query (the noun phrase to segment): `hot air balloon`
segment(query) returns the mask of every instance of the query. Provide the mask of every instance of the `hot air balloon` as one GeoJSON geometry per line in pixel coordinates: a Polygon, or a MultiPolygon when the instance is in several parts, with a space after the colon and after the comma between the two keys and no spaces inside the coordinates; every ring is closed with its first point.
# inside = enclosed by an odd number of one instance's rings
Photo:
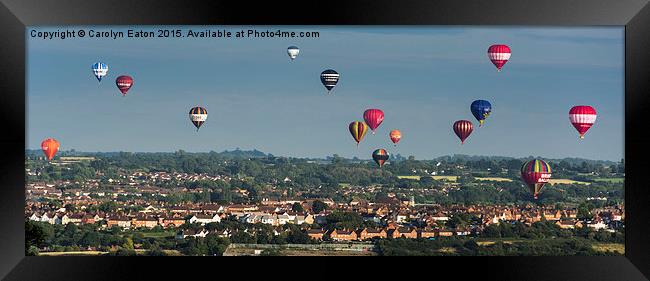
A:
{"type": "Polygon", "coordinates": [[[585,134],[592,126],[595,123],[597,115],[595,109],[590,106],[580,105],[582,106],[575,106],[570,109],[569,113],[569,117],[570,121],[579,133],[582,140],[585,134]]]}
{"type": "Polygon", "coordinates": [[[106,64],[99,62],[96,63],[92,65],[92,70],[94,75],[100,83],[103,77],[107,75],[108,70],[108,66],[106,64]]]}
{"type": "Polygon", "coordinates": [[[461,145],[464,144],[465,139],[472,133],[473,129],[473,125],[470,121],[466,120],[458,120],[460,121],[456,121],[453,125],[453,129],[456,135],[460,138],[461,142],[461,145]]]}
{"type": "Polygon", "coordinates": [[[322,83],[328,91],[328,93],[337,85],[339,78],[339,74],[335,71],[331,69],[327,69],[321,73],[320,78],[322,83]]]}
{"type": "Polygon", "coordinates": [[[49,138],[42,141],[41,146],[42,149],[47,159],[50,160],[54,157],[57,152],[59,148],[59,143],[56,139],[49,138]]]}
{"type": "Polygon", "coordinates": [[[489,58],[496,67],[498,69],[499,73],[501,69],[509,59],[511,55],[511,51],[509,47],[507,45],[499,44],[494,44],[496,45],[491,45],[488,49],[488,56],[489,58]]]}
{"type": "Polygon", "coordinates": [[[372,157],[373,159],[379,166],[381,168],[385,162],[389,159],[389,153],[384,149],[377,149],[372,153],[372,157]]]}
{"type": "Polygon", "coordinates": [[[389,134],[389,136],[391,140],[394,144],[396,147],[396,145],[401,139],[401,133],[400,131],[395,129],[396,130],[392,130],[389,134]]]}
{"type": "Polygon", "coordinates": [[[488,101],[484,100],[476,100],[471,103],[470,109],[475,118],[480,122],[479,127],[481,127],[484,121],[489,115],[491,112],[491,105],[488,101]]]}
{"type": "Polygon", "coordinates": [[[292,61],[297,57],[300,51],[298,47],[294,46],[291,46],[287,48],[287,52],[292,61]]]}
{"type": "Polygon", "coordinates": [[[369,109],[364,112],[363,116],[365,121],[368,125],[372,131],[372,134],[375,134],[375,131],[380,125],[383,121],[384,117],[384,114],[382,110],[378,109],[369,109]]]}
{"type": "Polygon", "coordinates": [[[352,136],[356,142],[358,147],[361,140],[362,140],[366,133],[368,129],[368,127],[364,122],[354,121],[349,124],[349,130],[352,136]]]}
{"type": "Polygon", "coordinates": [[[548,183],[551,177],[552,172],[551,168],[549,164],[542,160],[534,159],[524,164],[521,169],[521,176],[523,180],[528,186],[535,199],[537,199],[539,193],[543,187],[545,183],[548,183]]]}
{"type": "Polygon", "coordinates": [[[189,113],[189,117],[191,121],[197,129],[197,132],[199,129],[207,119],[208,115],[207,116],[207,111],[205,108],[196,106],[192,108],[189,113]]]}
{"type": "Polygon", "coordinates": [[[129,76],[125,75],[122,75],[116,78],[116,85],[123,95],[123,98],[132,86],[133,84],[133,79],[129,76]]]}

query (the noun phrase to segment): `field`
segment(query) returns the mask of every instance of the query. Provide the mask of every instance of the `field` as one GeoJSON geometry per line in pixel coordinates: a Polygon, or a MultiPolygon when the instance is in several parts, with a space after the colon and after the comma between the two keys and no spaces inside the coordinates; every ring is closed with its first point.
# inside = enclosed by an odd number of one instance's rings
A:
{"type": "Polygon", "coordinates": [[[160,238],[173,237],[175,236],[175,232],[171,231],[166,231],[162,232],[141,232],[144,238],[160,238]]]}
{"type": "MultiPolygon", "coordinates": [[[[95,256],[107,254],[110,252],[98,251],[71,251],[69,252],[42,252],[37,255],[42,256],[95,256]]],[[[172,256],[179,256],[182,254],[176,250],[163,250],[167,255],[172,256]]],[[[147,250],[143,249],[135,249],[136,254],[140,255],[144,255],[147,250]]]]}
{"type": "Polygon", "coordinates": [[[70,252],[42,252],[37,255],[42,256],[94,256],[99,255],[106,254],[109,252],[95,251],[72,251],[70,252]]]}
{"type": "Polygon", "coordinates": [[[617,183],[624,183],[624,178],[595,178],[594,181],[600,182],[617,183]]]}
{"type": "Polygon", "coordinates": [[[496,177],[477,177],[476,180],[483,181],[489,181],[506,182],[512,182],[513,180],[508,178],[496,177]]]}
{"type": "Polygon", "coordinates": [[[593,246],[594,250],[601,252],[606,252],[608,251],[613,252],[617,252],[621,254],[625,254],[625,248],[624,244],[616,243],[595,243],[593,246]]]}
{"type": "Polygon", "coordinates": [[[224,256],[255,256],[262,255],[264,251],[275,251],[276,254],[283,256],[374,256],[378,254],[374,251],[374,245],[367,243],[328,243],[324,244],[288,244],[280,246],[271,244],[231,244],[224,253],[224,256]]]}
{"type": "MultiPolygon", "coordinates": [[[[435,180],[443,180],[455,182],[457,180],[458,176],[430,176],[435,180]]],[[[420,180],[421,176],[398,176],[398,178],[403,179],[420,180]]]]}
{"type": "Polygon", "coordinates": [[[567,179],[550,179],[549,183],[552,185],[557,184],[579,184],[590,185],[591,183],[586,182],[578,181],[567,179]]]}

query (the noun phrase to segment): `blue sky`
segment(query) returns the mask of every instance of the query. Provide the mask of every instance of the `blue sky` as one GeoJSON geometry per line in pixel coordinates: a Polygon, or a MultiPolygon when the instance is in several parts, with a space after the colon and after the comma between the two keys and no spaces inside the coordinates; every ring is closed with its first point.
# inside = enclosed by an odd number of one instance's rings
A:
{"type": "MultiPolygon", "coordinates": [[[[28,37],[27,102],[27,147],[37,149],[44,138],[51,137],[58,139],[63,150],[148,152],[185,150],[194,152],[254,148],[276,155],[302,157],[322,157],[334,154],[349,157],[369,158],[375,148],[386,148],[389,152],[424,159],[453,154],[490,155],[522,157],[532,155],[552,158],[575,157],[620,161],[624,150],[624,31],[622,27],[575,28],[365,27],[285,27],[279,29],[290,31],[320,31],[320,38],[212,39],[165,38],[143,39],[118,39],[74,38],[46,40],[28,37]],[[477,124],[468,107],[474,99],[487,99],[493,104],[493,112],[482,128],[477,127],[462,147],[450,127],[455,120],[466,119],[477,124]],[[352,121],[361,120],[366,108],[381,108],[386,118],[375,135],[368,134],[357,149],[346,127],[352,121]],[[596,123],[581,141],[568,119],[569,108],[581,104],[592,105],[599,113],[596,123]],[[486,56],[487,46],[497,43],[508,44],[512,50],[512,57],[499,74],[486,56]],[[188,117],[189,108],[198,105],[207,107],[209,119],[197,134],[188,117]],[[329,97],[319,79],[320,72],[328,68],[336,69],[342,76],[329,97]],[[132,75],[135,84],[123,99],[113,81],[121,74],[132,75]],[[99,84],[89,68],[97,60],[109,64],[109,74],[99,84]],[[402,131],[403,140],[394,148],[387,135],[394,127],[402,131]],[[292,63],[285,49],[291,45],[300,47],[300,56],[292,63]]],[[[170,27],[203,31],[206,27],[197,27],[170,27]]],[[[33,28],[45,32],[64,28],[55,28],[33,28]]],[[[159,27],[139,27],[135,29],[155,30],[159,27]]],[[[258,31],[278,28],[257,26],[258,31]]],[[[91,27],[96,30],[109,30],[109,27],[91,27]]],[[[232,32],[242,27],[224,27],[232,32]]]]}

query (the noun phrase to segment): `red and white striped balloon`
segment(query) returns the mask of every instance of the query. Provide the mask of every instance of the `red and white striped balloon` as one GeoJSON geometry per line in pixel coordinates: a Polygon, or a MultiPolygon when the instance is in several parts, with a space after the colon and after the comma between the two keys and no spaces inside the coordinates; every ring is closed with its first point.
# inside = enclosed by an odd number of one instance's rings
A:
{"type": "Polygon", "coordinates": [[[465,143],[464,142],[467,138],[471,134],[473,130],[473,123],[467,120],[458,120],[460,121],[456,121],[453,125],[453,129],[455,133],[459,138],[461,141],[461,145],[465,143]]]}
{"type": "Polygon", "coordinates": [[[575,106],[570,109],[569,114],[569,120],[579,133],[581,139],[584,138],[584,134],[590,129],[595,122],[597,116],[596,111],[593,107],[584,105],[575,106]]]}
{"type": "Polygon", "coordinates": [[[511,53],[509,46],[501,44],[494,44],[496,45],[491,45],[488,49],[488,56],[489,58],[499,71],[500,71],[503,66],[510,59],[511,53]]]}

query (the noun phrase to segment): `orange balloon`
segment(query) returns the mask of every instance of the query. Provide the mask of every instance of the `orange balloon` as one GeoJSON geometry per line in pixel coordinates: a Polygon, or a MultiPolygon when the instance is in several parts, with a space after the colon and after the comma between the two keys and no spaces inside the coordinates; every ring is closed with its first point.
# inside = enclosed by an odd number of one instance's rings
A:
{"type": "Polygon", "coordinates": [[[58,141],[54,139],[50,138],[47,138],[49,139],[45,139],[41,144],[41,147],[44,153],[48,160],[52,160],[52,159],[57,152],[60,146],[58,141]]]}
{"type": "Polygon", "coordinates": [[[400,141],[401,137],[401,132],[398,130],[392,130],[389,135],[391,140],[395,145],[400,141]]]}

